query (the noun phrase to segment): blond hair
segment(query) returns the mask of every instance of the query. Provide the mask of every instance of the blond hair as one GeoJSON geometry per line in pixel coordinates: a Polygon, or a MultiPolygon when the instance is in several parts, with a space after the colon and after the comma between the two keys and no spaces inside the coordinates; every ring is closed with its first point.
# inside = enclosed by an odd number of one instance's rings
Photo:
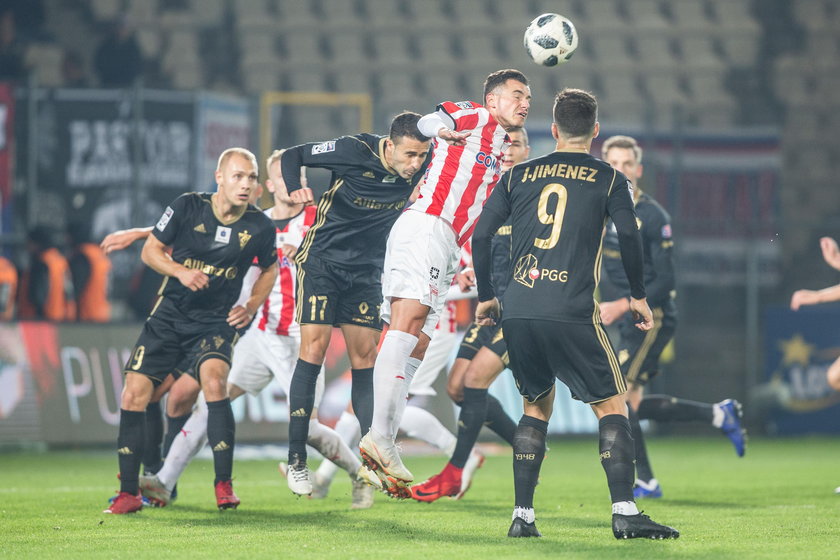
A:
{"type": "Polygon", "coordinates": [[[623,135],[616,135],[610,137],[604,141],[602,148],[602,158],[606,159],[608,151],[613,148],[631,149],[634,153],[636,159],[636,163],[641,163],[642,160],[643,150],[638,144],[635,138],[623,135]]]}
{"type": "Polygon", "coordinates": [[[229,148],[223,151],[219,158],[217,166],[217,171],[220,171],[230,157],[235,154],[239,155],[249,160],[258,172],[258,163],[255,155],[250,151],[244,148],[238,147],[232,147],[234,148],[229,148]]]}
{"type": "Polygon", "coordinates": [[[279,160],[282,156],[286,149],[275,149],[270,155],[267,159],[266,166],[267,171],[271,166],[272,164],[279,160]]]}

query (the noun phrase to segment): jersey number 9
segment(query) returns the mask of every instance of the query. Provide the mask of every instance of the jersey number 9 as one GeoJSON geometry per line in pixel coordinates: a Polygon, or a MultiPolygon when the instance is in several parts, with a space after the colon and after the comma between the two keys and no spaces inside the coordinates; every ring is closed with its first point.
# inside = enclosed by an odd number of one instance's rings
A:
{"type": "Polygon", "coordinates": [[[541,223],[552,226],[550,234],[547,238],[535,238],[534,245],[540,249],[551,249],[556,245],[559,239],[567,203],[567,191],[565,187],[558,183],[550,183],[544,187],[540,195],[537,211],[538,217],[541,223]],[[548,212],[549,201],[552,195],[556,195],[557,199],[553,212],[548,212]]]}

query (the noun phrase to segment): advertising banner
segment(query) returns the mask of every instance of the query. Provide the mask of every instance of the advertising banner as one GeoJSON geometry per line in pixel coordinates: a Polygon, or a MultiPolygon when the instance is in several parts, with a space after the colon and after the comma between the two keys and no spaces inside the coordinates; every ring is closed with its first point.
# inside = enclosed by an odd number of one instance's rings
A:
{"type": "Polygon", "coordinates": [[[803,308],[795,312],[786,308],[778,307],[768,309],[765,318],[765,345],[766,383],[755,390],[756,399],[771,409],[768,432],[786,435],[809,433],[840,433],[840,392],[835,391],[827,384],[826,373],[830,365],[840,357],[840,305],[823,305],[803,308]]]}
{"type": "MultiPolygon", "coordinates": [[[[252,133],[250,105],[246,99],[235,97],[204,93],[198,96],[196,108],[197,135],[195,160],[197,164],[196,190],[215,191],[216,186],[215,173],[219,156],[223,151],[231,147],[244,147],[257,154],[256,146],[252,145],[252,133]]],[[[259,161],[259,167],[263,168],[265,162],[259,161]]]]}
{"type": "MultiPolygon", "coordinates": [[[[123,369],[141,329],[141,325],[82,325],[39,322],[25,322],[0,326],[0,443],[24,441],[42,441],[53,445],[104,444],[115,442],[120,415],[120,396],[123,384],[123,369]]],[[[237,423],[237,441],[282,442],[287,439],[288,411],[285,393],[275,380],[258,397],[244,396],[234,401],[234,412],[237,423]]],[[[341,332],[336,331],[325,362],[329,380],[337,378],[350,366],[341,332]]],[[[349,400],[349,390],[345,399],[333,413],[336,419],[349,400]]]]}

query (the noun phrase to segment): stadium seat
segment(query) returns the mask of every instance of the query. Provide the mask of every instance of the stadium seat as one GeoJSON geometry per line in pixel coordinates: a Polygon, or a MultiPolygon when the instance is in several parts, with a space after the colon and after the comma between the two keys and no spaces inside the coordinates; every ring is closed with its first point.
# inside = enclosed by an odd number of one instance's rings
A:
{"type": "Polygon", "coordinates": [[[159,25],[158,16],[158,0],[127,0],[126,16],[132,25],[137,25],[152,24],[159,25]]]}
{"type": "Polygon", "coordinates": [[[250,31],[252,32],[239,34],[240,48],[243,59],[252,58],[257,58],[266,59],[277,56],[277,38],[275,33],[262,31],[250,31]]]}
{"type": "Polygon", "coordinates": [[[96,19],[101,22],[109,22],[115,19],[119,14],[122,8],[122,0],[91,0],[90,7],[93,14],[96,19]]]}
{"type": "Polygon", "coordinates": [[[633,39],[636,47],[638,66],[649,69],[672,68],[678,65],[678,61],[673,47],[667,35],[663,33],[655,32],[647,34],[638,34],[633,39]]]}
{"type": "Polygon", "coordinates": [[[382,30],[372,34],[373,48],[373,54],[378,63],[387,63],[395,65],[404,65],[417,60],[417,53],[412,49],[413,39],[405,34],[397,30],[392,29],[390,30],[382,30]]]}
{"type": "Polygon", "coordinates": [[[303,66],[310,66],[319,64],[324,62],[323,42],[319,34],[313,33],[311,29],[287,29],[280,35],[283,45],[284,59],[292,64],[303,66]]]}
{"type": "Polygon", "coordinates": [[[435,67],[442,67],[453,66],[457,61],[455,47],[451,33],[444,31],[437,32],[428,32],[417,34],[417,41],[419,48],[420,60],[422,60],[424,65],[434,70],[435,67]]]}
{"type": "Polygon", "coordinates": [[[722,99],[726,101],[731,101],[732,97],[727,90],[724,82],[725,78],[725,70],[721,69],[705,68],[707,69],[696,68],[685,71],[685,77],[691,97],[695,100],[709,102],[722,99]]]}
{"type": "Polygon", "coordinates": [[[681,52],[681,57],[685,65],[689,70],[696,67],[711,68],[718,68],[723,69],[724,62],[715,50],[711,38],[707,33],[699,32],[689,32],[680,37],[678,42],[681,52]]]}
{"type": "Polygon", "coordinates": [[[501,23],[495,14],[495,8],[486,0],[457,0],[450,3],[447,12],[451,13],[457,23],[459,28],[469,30],[477,28],[485,32],[496,27],[501,23]]]}
{"type": "Polygon", "coordinates": [[[608,72],[615,68],[630,68],[637,62],[631,55],[627,38],[623,35],[613,34],[601,37],[596,41],[591,44],[595,55],[595,62],[601,70],[608,72]]]}
{"type": "Polygon", "coordinates": [[[370,60],[367,44],[368,36],[360,33],[356,30],[349,29],[333,31],[328,34],[328,42],[330,49],[329,61],[338,65],[362,65],[370,60]]]}
{"type": "Polygon", "coordinates": [[[272,91],[280,89],[279,73],[277,69],[278,65],[277,58],[274,56],[268,59],[253,57],[246,58],[241,63],[241,74],[248,92],[253,93],[261,93],[265,91],[272,91]]]}
{"type": "Polygon", "coordinates": [[[678,103],[687,103],[688,97],[681,83],[681,77],[678,73],[668,69],[664,69],[659,71],[651,71],[646,73],[644,79],[647,92],[657,105],[668,106],[678,103]]]}
{"type": "Polygon", "coordinates": [[[679,0],[670,3],[669,6],[674,17],[674,24],[677,30],[700,30],[708,32],[710,21],[709,15],[704,2],[692,0],[679,0]]]}
{"type": "Polygon", "coordinates": [[[402,3],[391,0],[366,0],[366,12],[370,21],[377,29],[386,30],[395,30],[394,26],[394,22],[405,22],[408,15],[402,3]]]}
{"type": "Polygon", "coordinates": [[[632,16],[633,26],[639,33],[637,36],[647,36],[647,34],[664,33],[670,28],[671,24],[666,18],[662,9],[662,4],[660,0],[625,0],[623,9],[632,16]]]}
{"type": "Polygon", "coordinates": [[[366,12],[363,7],[363,3],[355,0],[320,0],[320,5],[323,16],[327,18],[327,24],[331,27],[348,30],[355,27],[358,34],[358,26],[367,22],[366,12]]]}
{"type": "Polygon", "coordinates": [[[342,93],[371,93],[372,89],[369,73],[363,69],[353,68],[339,68],[332,73],[332,78],[334,86],[331,90],[342,93]]]}
{"type": "Polygon", "coordinates": [[[313,12],[311,3],[306,1],[290,1],[280,3],[278,12],[275,17],[274,22],[281,30],[303,30],[316,28],[320,26],[321,21],[319,17],[313,12]]]}
{"type": "Polygon", "coordinates": [[[319,92],[328,90],[324,68],[316,66],[311,66],[313,67],[297,69],[287,74],[287,87],[294,91],[298,91],[319,92]]]}
{"type": "Polygon", "coordinates": [[[456,29],[456,22],[454,17],[448,17],[449,13],[445,8],[446,0],[424,0],[421,2],[410,2],[405,4],[409,10],[412,27],[418,31],[433,30],[447,30],[456,29]]]}
{"type": "Polygon", "coordinates": [[[223,19],[225,11],[225,0],[189,0],[192,15],[197,25],[205,27],[214,26],[218,26],[223,19]]]}
{"type": "Polygon", "coordinates": [[[473,30],[467,30],[459,34],[463,51],[464,61],[469,64],[485,64],[498,65],[503,58],[500,55],[497,46],[495,34],[489,33],[486,30],[477,29],[473,30]]]}
{"type": "Polygon", "coordinates": [[[748,28],[733,28],[731,32],[722,34],[719,39],[723,49],[727,62],[733,66],[746,67],[755,65],[757,61],[759,42],[760,37],[748,28]]]}

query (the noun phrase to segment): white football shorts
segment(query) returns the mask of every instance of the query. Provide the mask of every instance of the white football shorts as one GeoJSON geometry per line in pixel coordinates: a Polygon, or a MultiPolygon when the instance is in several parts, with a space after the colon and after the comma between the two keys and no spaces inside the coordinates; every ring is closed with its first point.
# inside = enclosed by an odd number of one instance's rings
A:
{"type": "Polygon", "coordinates": [[[417,300],[431,309],[421,330],[431,338],[441,316],[446,296],[460,261],[460,251],[453,228],[442,218],[409,209],[398,218],[391,230],[387,243],[383,275],[383,302],[380,313],[383,321],[390,324],[390,298],[395,297],[417,300]]]}

